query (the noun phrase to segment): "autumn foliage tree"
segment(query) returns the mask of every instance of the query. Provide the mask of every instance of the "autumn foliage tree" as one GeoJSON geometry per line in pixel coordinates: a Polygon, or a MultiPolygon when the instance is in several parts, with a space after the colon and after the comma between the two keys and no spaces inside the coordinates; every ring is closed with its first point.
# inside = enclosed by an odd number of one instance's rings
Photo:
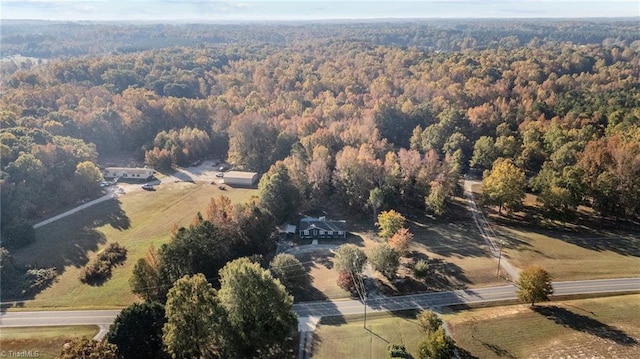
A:
{"type": "Polygon", "coordinates": [[[71,359],[82,358],[119,359],[117,346],[106,341],[107,340],[98,341],[85,337],[75,339],[64,344],[63,348],[57,358],[60,359],[71,359]]]}
{"type": "Polygon", "coordinates": [[[402,255],[406,255],[409,249],[412,240],[413,240],[414,236],[409,229],[405,228],[401,228],[388,240],[388,244],[402,255]]]}
{"type": "Polygon", "coordinates": [[[502,208],[505,207],[512,209],[516,208],[520,205],[525,196],[525,186],[526,184],[524,171],[515,166],[511,160],[500,158],[494,162],[491,172],[483,179],[483,195],[487,203],[494,204],[499,206],[499,213],[502,213],[502,208]]]}
{"type": "Polygon", "coordinates": [[[400,230],[405,227],[406,222],[406,218],[402,215],[394,210],[382,211],[378,216],[378,220],[376,224],[380,230],[379,235],[384,238],[390,238],[396,233],[400,230]]]}
{"type": "Polygon", "coordinates": [[[388,244],[384,243],[373,248],[369,254],[368,258],[373,268],[383,274],[387,279],[395,279],[399,265],[400,253],[388,244]]]}
{"type": "Polygon", "coordinates": [[[345,270],[341,270],[338,275],[337,284],[341,289],[350,293],[354,293],[355,292],[356,284],[353,277],[349,271],[345,270]]]}
{"type": "Polygon", "coordinates": [[[551,275],[546,271],[540,267],[536,266],[532,266],[522,270],[516,283],[517,289],[516,294],[521,301],[531,303],[531,306],[534,306],[536,302],[548,301],[551,294],[553,294],[553,289],[551,281],[552,279],[551,275]]]}

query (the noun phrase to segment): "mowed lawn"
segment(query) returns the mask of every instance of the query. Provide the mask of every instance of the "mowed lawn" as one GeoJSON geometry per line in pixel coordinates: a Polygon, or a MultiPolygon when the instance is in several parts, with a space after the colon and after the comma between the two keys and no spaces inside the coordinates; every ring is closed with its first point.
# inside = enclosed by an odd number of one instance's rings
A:
{"type": "Polygon", "coordinates": [[[414,313],[398,313],[398,316],[385,315],[367,318],[367,329],[364,329],[362,317],[350,320],[345,323],[333,324],[329,321],[319,325],[314,333],[313,352],[313,359],[331,359],[338,358],[365,359],[388,358],[386,348],[389,343],[404,344],[408,352],[417,358],[417,347],[424,337],[417,324],[414,313]]]}
{"type": "Polygon", "coordinates": [[[632,234],[614,234],[595,232],[572,233],[568,232],[545,231],[539,230],[535,231],[525,228],[503,227],[496,227],[500,236],[504,241],[504,254],[514,266],[521,268],[534,264],[542,267],[553,275],[554,280],[567,280],[590,279],[640,276],[640,233],[632,234]]]}
{"type": "Polygon", "coordinates": [[[60,353],[64,344],[69,341],[78,338],[86,337],[91,338],[98,333],[98,326],[63,326],[61,327],[14,328],[4,328],[0,329],[0,348],[4,357],[34,357],[48,359],[57,357],[60,353]],[[25,350],[27,352],[22,354],[25,350]]]}
{"type": "MultiPolygon", "coordinates": [[[[577,223],[566,223],[544,219],[540,220],[541,225],[534,225],[531,216],[536,214],[540,209],[535,195],[528,193],[524,201],[526,211],[500,217],[494,209],[485,209],[490,223],[499,240],[503,243],[503,256],[520,269],[533,265],[539,265],[551,273],[555,280],[571,280],[633,277],[640,276],[640,226],[627,223],[620,225],[595,217],[592,210],[580,207],[580,216],[584,217],[577,223]]],[[[472,186],[476,198],[482,198],[482,185],[477,183],[472,186]]]]}
{"type": "Polygon", "coordinates": [[[151,246],[157,248],[169,240],[172,229],[178,226],[188,225],[200,210],[204,214],[211,198],[225,195],[235,203],[245,202],[253,195],[258,194],[256,189],[235,189],[229,187],[223,191],[212,185],[204,183],[175,182],[156,186],[156,191],[133,191],[118,196],[117,200],[106,201],[37,229],[37,241],[31,245],[13,253],[17,263],[42,267],[55,266],[60,274],[56,283],[36,296],[33,301],[25,301],[22,305],[28,308],[106,308],[127,306],[138,299],[132,294],[128,283],[133,267],[138,259],[145,256],[151,246]],[[87,263],[95,258],[97,253],[110,242],[117,242],[126,247],[128,251],[127,259],[125,263],[114,268],[110,279],[97,287],[81,283],[78,279],[82,269],[87,263]]]}
{"type": "Polygon", "coordinates": [[[536,312],[527,305],[521,305],[465,310],[444,315],[443,319],[447,322],[458,347],[477,358],[640,358],[640,294],[631,295],[541,303],[536,312]]]}

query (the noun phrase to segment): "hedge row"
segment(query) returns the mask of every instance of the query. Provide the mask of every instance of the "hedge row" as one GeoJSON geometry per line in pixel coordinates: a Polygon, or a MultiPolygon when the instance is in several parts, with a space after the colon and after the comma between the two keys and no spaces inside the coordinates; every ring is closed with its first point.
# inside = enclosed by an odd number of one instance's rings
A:
{"type": "Polygon", "coordinates": [[[80,275],[80,279],[83,283],[94,284],[105,280],[109,278],[111,274],[111,268],[126,260],[127,253],[127,249],[116,242],[112,243],[100,253],[96,259],[85,267],[80,275]]]}

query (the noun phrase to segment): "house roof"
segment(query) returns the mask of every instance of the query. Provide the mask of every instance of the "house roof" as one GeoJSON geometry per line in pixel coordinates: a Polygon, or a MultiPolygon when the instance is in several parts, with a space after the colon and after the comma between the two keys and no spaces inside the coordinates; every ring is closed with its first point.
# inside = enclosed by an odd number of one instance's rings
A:
{"type": "Polygon", "coordinates": [[[152,168],[148,168],[128,167],[108,167],[104,169],[109,172],[119,172],[140,173],[146,173],[151,172],[151,173],[155,170],[152,168]]]}
{"type": "Polygon", "coordinates": [[[296,230],[296,226],[291,224],[284,224],[280,226],[279,225],[278,229],[280,233],[294,234],[296,230]]]}
{"type": "Polygon", "coordinates": [[[256,172],[235,171],[229,171],[224,174],[224,178],[226,179],[231,178],[252,179],[256,176],[258,176],[256,172]]]}
{"type": "Polygon", "coordinates": [[[323,217],[318,218],[310,217],[301,219],[298,229],[302,231],[305,230],[318,229],[328,231],[346,231],[346,220],[327,220],[323,217]]]}

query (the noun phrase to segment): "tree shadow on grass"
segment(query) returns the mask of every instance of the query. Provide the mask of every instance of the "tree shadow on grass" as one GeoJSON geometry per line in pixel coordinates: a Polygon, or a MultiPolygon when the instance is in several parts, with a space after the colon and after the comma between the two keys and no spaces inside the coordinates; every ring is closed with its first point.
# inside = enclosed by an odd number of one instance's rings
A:
{"type": "Polygon", "coordinates": [[[638,341],[634,338],[629,336],[623,331],[608,325],[590,317],[572,312],[564,308],[556,306],[535,306],[533,310],[560,325],[569,328],[599,337],[603,339],[609,340],[621,345],[628,346],[633,346],[638,345],[638,341]]]}
{"type": "Polygon", "coordinates": [[[463,348],[457,347],[458,353],[459,358],[464,359],[479,359],[479,358],[475,356],[463,348]]]}
{"type": "MultiPolygon", "coordinates": [[[[514,232],[512,229],[532,233],[578,246],[582,248],[598,252],[610,251],[625,256],[640,257],[640,238],[637,234],[640,228],[637,228],[635,233],[632,231],[627,232],[584,229],[586,230],[569,230],[565,229],[557,230],[548,230],[543,228],[529,227],[508,226],[496,230],[497,234],[504,242],[506,247],[522,250],[523,249],[530,250],[531,245],[526,242],[531,239],[514,232]]],[[[533,250],[539,254],[544,255],[538,251],[533,250]]]]}
{"type": "Polygon", "coordinates": [[[97,227],[101,226],[105,224],[109,224],[113,228],[121,231],[129,229],[131,227],[131,223],[130,219],[122,209],[121,206],[121,202],[116,199],[111,201],[106,201],[105,206],[105,210],[107,213],[107,217],[101,220],[94,221],[94,225],[97,227]]]}
{"type": "Polygon", "coordinates": [[[517,358],[513,355],[507,350],[497,345],[479,340],[483,346],[495,354],[496,357],[513,359],[517,358]]]}
{"type": "MultiPolygon", "coordinates": [[[[122,209],[119,201],[115,199],[105,201],[63,218],[40,227],[36,229],[36,241],[28,246],[15,251],[13,255],[18,265],[30,268],[48,268],[55,267],[58,276],[62,275],[68,266],[83,267],[89,262],[89,253],[97,251],[99,247],[107,242],[107,238],[97,228],[105,225],[109,225],[119,230],[125,230],[131,227],[130,219],[122,209]]],[[[37,294],[49,286],[44,286],[21,296],[14,298],[3,298],[3,300],[12,300],[21,301],[34,299],[37,294]]]]}
{"type": "Polygon", "coordinates": [[[428,251],[446,257],[455,257],[459,258],[472,257],[490,257],[491,253],[485,241],[476,227],[472,219],[468,218],[468,211],[464,209],[466,218],[464,221],[458,221],[444,222],[440,220],[433,220],[426,218],[418,219],[409,222],[409,228],[414,235],[414,245],[423,246],[428,251]]]}
{"type": "Polygon", "coordinates": [[[428,291],[444,291],[466,289],[471,282],[465,275],[462,268],[453,263],[447,262],[442,259],[436,258],[429,258],[422,253],[412,251],[411,255],[416,261],[421,259],[426,261],[429,264],[430,272],[426,280],[422,281],[409,276],[399,277],[389,282],[381,280],[377,278],[374,279],[378,289],[386,295],[394,296],[421,293],[428,291]]]}
{"type": "MultiPolygon", "coordinates": [[[[605,218],[593,215],[577,214],[575,218],[568,222],[549,220],[538,214],[534,215],[535,221],[522,220],[522,216],[511,214],[507,214],[500,216],[492,212],[491,208],[485,208],[487,212],[491,213],[491,223],[508,229],[512,228],[526,232],[531,232],[576,245],[583,248],[599,252],[610,251],[626,256],[640,257],[640,237],[636,234],[640,232],[640,224],[634,221],[605,218]]],[[[535,210],[527,207],[527,211],[531,212],[535,210]]],[[[506,237],[511,239],[512,232],[506,237]]]]}

